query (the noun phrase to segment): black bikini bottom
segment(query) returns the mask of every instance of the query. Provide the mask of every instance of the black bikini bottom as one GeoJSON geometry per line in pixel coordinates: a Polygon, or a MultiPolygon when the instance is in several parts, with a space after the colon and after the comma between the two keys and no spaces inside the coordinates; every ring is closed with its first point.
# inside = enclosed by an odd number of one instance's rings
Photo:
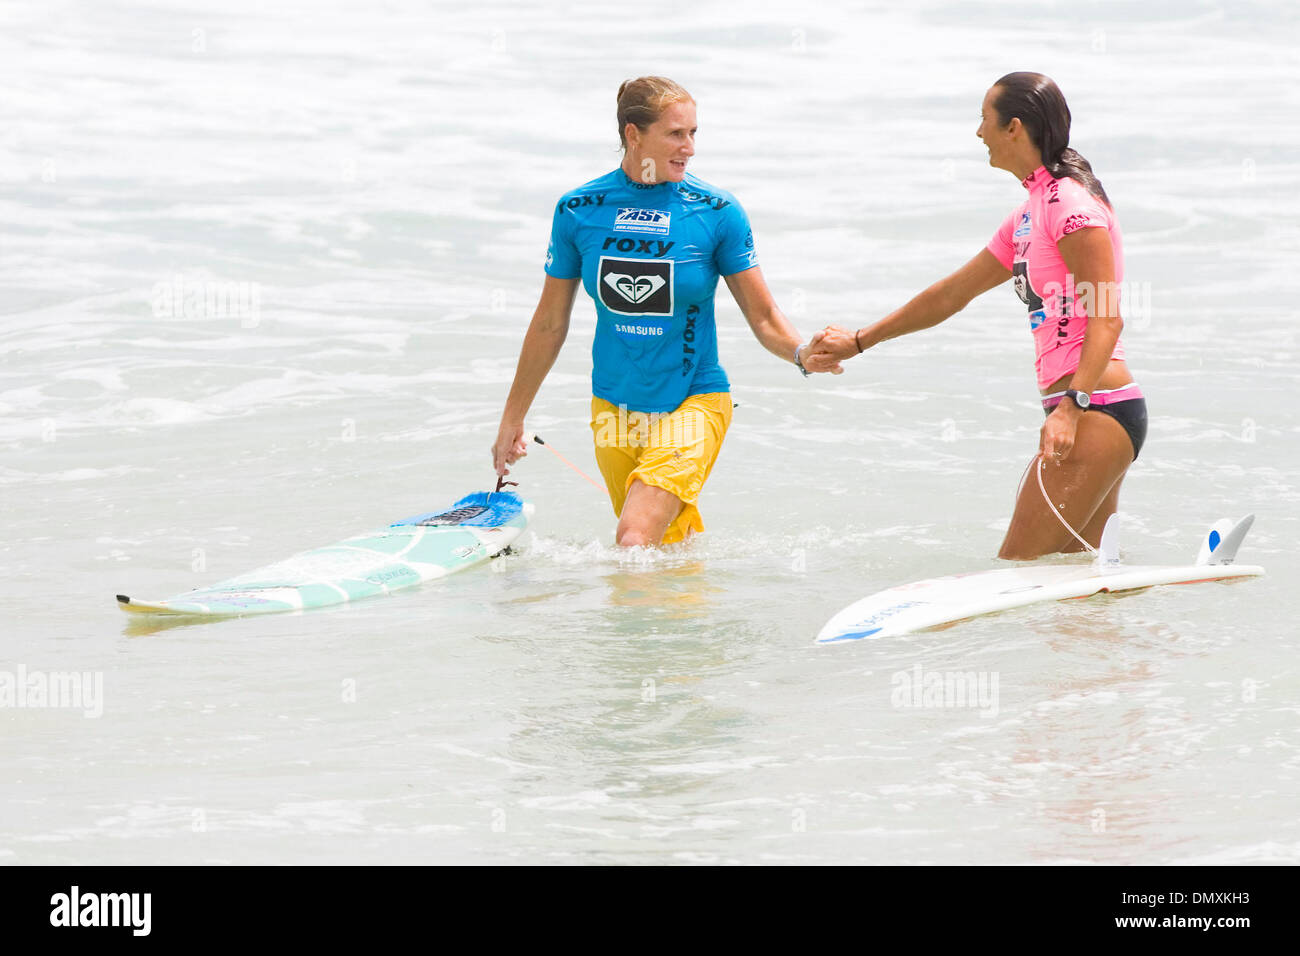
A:
{"type": "MultiPolygon", "coordinates": [[[[1147,405],[1144,398],[1136,398],[1102,405],[1096,404],[1091,405],[1088,410],[1103,413],[1115,419],[1126,431],[1133,447],[1133,460],[1136,460],[1146,438],[1148,427],[1147,405]]],[[[1046,408],[1044,413],[1049,414],[1055,409],[1054,405],[1050,408],[1046,408]]]]}

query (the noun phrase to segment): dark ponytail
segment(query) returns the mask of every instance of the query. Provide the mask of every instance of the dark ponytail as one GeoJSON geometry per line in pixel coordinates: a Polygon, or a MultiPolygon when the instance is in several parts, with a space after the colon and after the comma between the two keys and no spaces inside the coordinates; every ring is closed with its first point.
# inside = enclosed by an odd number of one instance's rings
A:
{"type": "Polygon", "coordinates": [[[1031,140],[1039,149],[1043,166],[1055,178],[1071,178],[1083,185],[1091,194],[1110,205],[1110,200],[1088,161],[1068,145],[1071,120],[1071,113],[1059,88],[1047,75],[1031,72],[1015,72],[1003,76],[994,85],[999,91],[993,103],[1001,125],[1005,126],[1014,118],[1019,118],[1031,140]]]}

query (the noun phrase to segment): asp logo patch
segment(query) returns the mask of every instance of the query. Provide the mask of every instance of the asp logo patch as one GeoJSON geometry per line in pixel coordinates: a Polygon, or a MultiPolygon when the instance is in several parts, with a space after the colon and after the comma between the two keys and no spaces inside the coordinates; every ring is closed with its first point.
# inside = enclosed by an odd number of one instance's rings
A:
{"type": "Polygon", "coordinates": [[[633,231],[661,235],[665,235],[669,232],[671,213],[663,210],[622,207],[617,210],[613,227],[614,231],[633,231]]]}
{"type": "Polygon", "coordinates": [[[599,263],[598,282],[601,303],[612,312],[625,315],[652,315],[669,316],[673,314],[673,260],[622,259],[602,256],[599,263]]]}

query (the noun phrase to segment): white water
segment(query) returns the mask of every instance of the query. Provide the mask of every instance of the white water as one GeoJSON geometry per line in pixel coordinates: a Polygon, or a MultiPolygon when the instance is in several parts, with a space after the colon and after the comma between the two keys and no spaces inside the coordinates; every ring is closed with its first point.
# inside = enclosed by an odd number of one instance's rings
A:
{"type": "MultiPolygon", "coordinates": [[[[1296,555],[1300,493],[1292,278],[1300,248],[1300,29],[1292,4],[1065,5],[1024,25],[1023,4],[789,5],[696,4],[660,14],[526,5],[233,4],[14,4],[1,13],[0,72],[9,112],[0,148],[0,572],[0,671],[101,673],[103,716],[72,708],[0,707],[0,863],[284,862],[1293,862],[1300,860],[1296,555]],[[882,346],[839,377],[804,380],[759,348],[723,287],[719,296],[720,347],[740,408],[701,505],[709,533],[686,547],[652,555],[615,554],[609,503],[541,448],[515,471],[538,516],[524,553],[411,593],[309,614],[130,633],[112,595],[165,597],[453,500],[491,482],[488,450],[536,294],[554,198],[617,164],[612,103],[619,80],[652,71],[678,78],[701,103],[696,172],[746,203],[769,284],[801,330],[870,321],[975,253],[1022,193],[1010,175],[988,168],[974,131],[983,90],[1010,69],[1043,69],[1060,82],[1075,114],[1074,144],[1092,160],[1123,218],[1129,280],[1147,284],[1149,309],[1132,302],[1124,341],[1153,413],[1149,443],[1124,485],[1125,557],[1136,563],[1183,563],[1214,518],[1259,514],[1240,559],[1268,567],[1268,578],[1034,607],[904,639],[814,648],[820,624],[856,597],[913,579],[990,567],[1040,424],[1023,306],[999,288],[940,329],[882,346]],[[997,675],[997,707],[896,707],[895,688],[916,669],[997,675]],[[244,314],[166,314],[168,287],[243,282],[244,314]]],[[[580,301],[567,345],[528,424],[592,474],[587,390],[593,309],[580,301]]]]}

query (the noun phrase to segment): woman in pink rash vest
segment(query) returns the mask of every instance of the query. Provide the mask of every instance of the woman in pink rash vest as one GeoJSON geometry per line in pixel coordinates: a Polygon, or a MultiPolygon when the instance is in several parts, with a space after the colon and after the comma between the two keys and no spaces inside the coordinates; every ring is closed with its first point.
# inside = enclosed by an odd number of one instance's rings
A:
{"type": "MultiPolygon", "coordinates": [[[[964,308],[975,297],[1013,277],[1016,292],[1027,307],[1036,349],[1037,381],[1047,417],[1039,435],[1044,485],[1062,517],[1092,545],[1097,546],[1106,520],[1117,510],[1119,490],[1130,463],[1137,457],[1148,428],[1145,402],[1124,361],[1118,286],[1123,274],[1121,230],[1109,200],[1087,161],[1069,146],[1070,113],[1057,84],[1042,74],[1019,72],[1002,77],[986,92],[976,133],[988,148],[990,165],[1012,172],[1028,191],[1027,199],[1008,216],[985,249],[963,266],[881,320],[855,332],[832,326],[816,334],[804,354],[810,372],[853,356],[891,338],[935,326],[964,308]]],[[[1083,548],[1050,510],[1033,475],[1023,482],[998,557],[1021,560],[1083,548]]]]}

